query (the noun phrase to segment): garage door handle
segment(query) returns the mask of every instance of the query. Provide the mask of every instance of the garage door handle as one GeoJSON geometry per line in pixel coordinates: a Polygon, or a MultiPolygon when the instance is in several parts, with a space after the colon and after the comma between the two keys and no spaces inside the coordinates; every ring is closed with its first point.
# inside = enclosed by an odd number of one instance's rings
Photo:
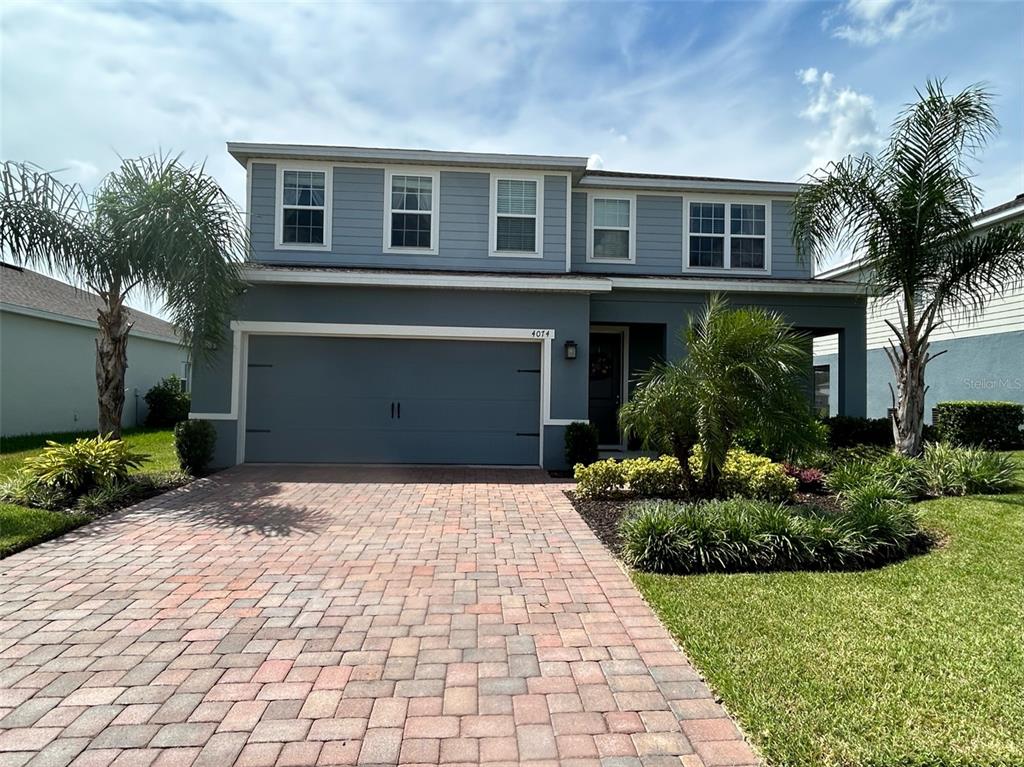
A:
{"type": "Polygon", "coordinates": [[[391,402],[391,418],[394,419],[395,415],[395,402],[391,402]]]}
{"type": "Polygon", "coordinates": [[[401,417],[401,405],[400,400],[397,404],[397,416],[399,420],[401,417]]]}

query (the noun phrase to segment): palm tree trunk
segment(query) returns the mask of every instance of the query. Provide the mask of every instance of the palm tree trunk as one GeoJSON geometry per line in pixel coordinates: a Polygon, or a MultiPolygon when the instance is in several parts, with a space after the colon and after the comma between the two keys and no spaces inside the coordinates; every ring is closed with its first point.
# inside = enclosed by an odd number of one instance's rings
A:
{"type": "Polygon", "coordinates": [[[98,403],[98,430],[100,434],[108,434],[120,439],[122,415],[125,399],[125,374],[127,366],[127,350],[128,334],[131,328],[128,312],[124,306],[118,289],[112,289],[104,294],[106,306],[98,311],[99,333],[96,340],[96,372],[98,403]]]}
{"type": "Polygon", "coordinates": [[[900,355],[899,366],[896,372],[897,396],[894,429],[897,450],[904,455],[915,457],[922,453],[922,445],[926,389],[924,374],[927,361],[927,352],[925,344],[923,349],[912,348],[908,353],[900,355]]]}

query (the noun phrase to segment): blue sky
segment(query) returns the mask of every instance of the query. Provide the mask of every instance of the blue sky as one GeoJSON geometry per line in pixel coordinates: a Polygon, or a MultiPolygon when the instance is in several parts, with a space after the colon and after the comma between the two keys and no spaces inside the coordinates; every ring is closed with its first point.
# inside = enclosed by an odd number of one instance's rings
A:
{"type": "Polygon", "coordinates": [[[782,3],[413,4],[147,3],[24,3],[7,0],[2,13],[2,158],[34,161],[90,188],[123,157],[170,149],[206,166],[240,203],[244,198],[244,173],[225,152],[224,141],[245,140],[591,155],[605,168],[791,180],[833,158],[878,147],[896,113],[928,76],[947,77],[950,88],[985,80],[996,93],[1003,131],[976,166],[987,206],[1024,191],[1024,3],[908,2],[782,3]]]}

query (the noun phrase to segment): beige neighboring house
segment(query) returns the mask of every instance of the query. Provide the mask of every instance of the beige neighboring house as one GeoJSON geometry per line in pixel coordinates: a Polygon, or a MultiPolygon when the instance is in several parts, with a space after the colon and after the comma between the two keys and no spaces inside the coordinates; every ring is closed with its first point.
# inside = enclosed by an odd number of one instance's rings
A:
{"type": "MultiPolygon", "coordinates": [[[[101,303],[100,297],[29,269],[2,263],[0,270],[0,434],[7,436],[37,433],[96,430],[97,426],[97,401],[95,371],[96,312],[101,303]]],[[[145,394],[155,383],[172,374],[188,379],[188,356],[169,323],[134,309],[130,310],[134,326],[129,337],[123,426],[142,425],[146,414],[145,394]]]]}

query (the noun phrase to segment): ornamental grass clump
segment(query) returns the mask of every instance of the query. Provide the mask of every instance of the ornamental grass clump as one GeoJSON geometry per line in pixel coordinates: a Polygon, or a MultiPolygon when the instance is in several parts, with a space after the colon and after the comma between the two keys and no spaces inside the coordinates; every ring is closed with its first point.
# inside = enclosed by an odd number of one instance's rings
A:
{"type": "Polygon", "coordinates": [[[1011,456],[975,447],[968,447],[938,443],[926,445],[922,465],[925,482],[930,492],[937,495],[958,496],[983,493],[1004,493],[1013,490],[1016,485],[1016,467],[1011,456]]]}
{"type": "Polygon", "coordinates": [[[794,508],[765,501],[742,499],[688,503],[652,502],[636,504],[620,525],[623,560],[636,569],[651,572],[685,574],[691,573],[793,570],[844,570],[876,566],[901,558],[920,546],[925,539],[915,513],[908,505],[862,498],[841,513],[794,508]]]}

